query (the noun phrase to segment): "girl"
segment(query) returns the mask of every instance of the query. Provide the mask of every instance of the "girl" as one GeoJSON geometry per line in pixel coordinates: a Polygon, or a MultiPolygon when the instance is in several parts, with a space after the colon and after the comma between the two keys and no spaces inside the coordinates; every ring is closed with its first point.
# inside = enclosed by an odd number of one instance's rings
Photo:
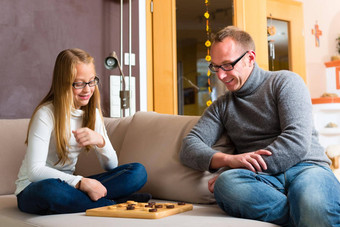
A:
{"type": "Polygon", "coordinates": [[[147,175],[144,166],[138,163],[127,164],[117,167],[117,157],[108,137],[104,125],[100,105],[100,96],[98,87],[99,79],[96,75],[93,57],[83,50],[77,49],[68,49],[61,52],[57,57],[54,68],[52,84],[49,92],[34,111],[29,124],[26,141],[27,151],[18,175],[15,194],[17,195],[18,207],[21,211],[36,214],[47,214],[83,212],[87,209],[114,204],[129,199],[142,202],[146,202],[152,197],[148,194],[131,194],[139,190],[146,183],[147,175]],[[101,165],[107,172],[89,177],[77,176],[73,175],[78,155],[84,151],[94,150],[101,165]]]}

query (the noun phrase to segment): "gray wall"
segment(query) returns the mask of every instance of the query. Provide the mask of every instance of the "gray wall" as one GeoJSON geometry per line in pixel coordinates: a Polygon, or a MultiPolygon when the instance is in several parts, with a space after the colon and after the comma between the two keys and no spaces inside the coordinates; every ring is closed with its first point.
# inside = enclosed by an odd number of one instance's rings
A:
{"type": "MultiPolygon", "coordinates": [[[[29,118],[33,110],[50,88],[53,69],[55,59],[59,52],[64,49],[77,47],[88,51],[95,59],[97,72],[100,76],[101,82],[100,87],[102,98],[102,105],[105,116],[109,116],[109,74],[119,75],[119,70],[109,71],[104,68],[103,61],[110,52],[114,50],[120,55],[120,0],[0,0],[0,7],[0,119],[29,118]]],[[[139,86],[138,19],[138,0],[132,0],[132,7],[132,28],[133,32],[132,52],[136,54],[136,65],[132,69],[132,75],[137,76],[136,94],[139,94],[139,86]]],[[[124,0],[124,52],[128,52],[128,1],[124,0]]],[[[124,72],[128,75],[128,67],[124,67],[124,72]]],[[[139,110],[139,102],[137,97],[137,110],[139,110]]]]}

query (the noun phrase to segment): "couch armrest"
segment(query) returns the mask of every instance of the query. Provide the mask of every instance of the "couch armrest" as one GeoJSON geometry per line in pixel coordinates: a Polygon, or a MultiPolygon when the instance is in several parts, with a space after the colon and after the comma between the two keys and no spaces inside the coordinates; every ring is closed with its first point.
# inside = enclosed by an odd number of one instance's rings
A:
{"type": "Polygon", "coordinates": [[[0,155],[0,180],[1,178],[0,187],[0,195],[10,194],[14,193],[15,189],[15,183],[19,169],[24,158],[26,151],[26,146],[24,143],[26,138],[27,132],[27,128],[29,123],[29,119],[0,119],[0,142],[1,146],[0,155]]]}

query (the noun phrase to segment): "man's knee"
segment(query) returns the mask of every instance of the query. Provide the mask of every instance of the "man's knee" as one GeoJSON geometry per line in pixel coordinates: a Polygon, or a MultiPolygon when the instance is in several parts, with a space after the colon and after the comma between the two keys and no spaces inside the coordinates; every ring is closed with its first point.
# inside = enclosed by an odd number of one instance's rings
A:
{"type": "Polygon", "coordinates": [[[288,196],[290,207],[290,211],[295,225],[302,226],[334,226],[340,223],[339,214],[340,216],[340,202],[338,182],[335,181],[331,172],[321,167],[316,166],[312,166],[308,168],[305,168],[304,172],[296,177],[293,183],[289,188],[288,196]]]}
{"type": "Polygon", "coordinates": [[[215,183],[214,190],[214,192],[216,200],[227,200],[230,202],[234,202],[236,199],[239,203],[242,199],[243,198],[247,198],[247,194],[251,194],[252,190],[252,185],[247,183],[248,182],[247,178],[254,178],[254,174],[250,171],[242,169],[233,169],[224,172],[220,174],[215,183]]]}

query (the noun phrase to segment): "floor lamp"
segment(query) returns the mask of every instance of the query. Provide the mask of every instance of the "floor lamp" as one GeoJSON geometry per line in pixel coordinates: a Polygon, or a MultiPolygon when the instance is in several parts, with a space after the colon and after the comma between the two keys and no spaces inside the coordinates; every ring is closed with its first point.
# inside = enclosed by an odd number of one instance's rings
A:
{"type": "Polygon", "coordinates": [[[104,64],[106,69],[111,70],[112,70],[118,67],[118,69],[119,69],[122,81],[121,87],[120,96],[121,109],[128,109],[130,106],[130,95],[129,90],[126,90],[126,86],[124,73],[123,72],[119,61],[115,51],[114,51],[105,59],[104,64]]]}

